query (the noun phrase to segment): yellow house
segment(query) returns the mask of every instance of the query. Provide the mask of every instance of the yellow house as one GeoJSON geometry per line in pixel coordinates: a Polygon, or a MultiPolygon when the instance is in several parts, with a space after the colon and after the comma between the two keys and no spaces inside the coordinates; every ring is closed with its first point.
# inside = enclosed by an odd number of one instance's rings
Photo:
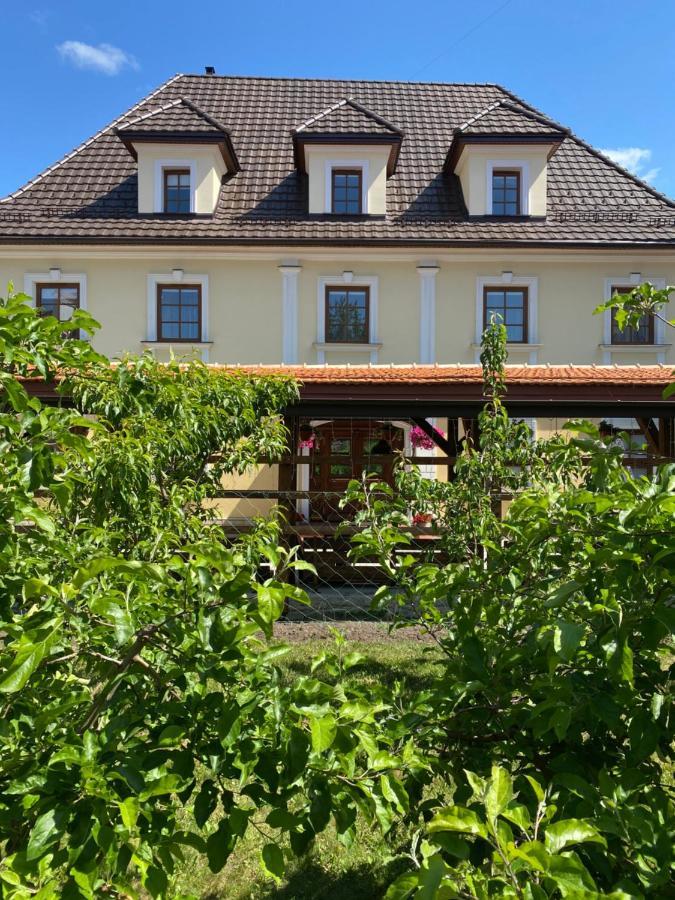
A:
{"type": "MultiPolygon", "coordinates": [[[[499,85],[222,77],[211,74],[175,76],[0,204],[0,280],[24,289],[45,312],[67,318],[75,306],[86,308],[103,324],[95,345],[109,356],[148,349],[159,356],[192,355],[217,364],[359,367],[399,367],[459,364],[447,377],[477,363],[481,331],[494,314],[507,324],[510,363],[533,368],[528,377],[536,381],[539,366],[580,366],[606,380],[606,366],[649,367],[657,383],[675,363],[672,341],[658,318],[621,333],[610,315],[591,314],[603,299],[646,280],[660,286],[675,283],[675,203],[615,164],[572,133],[499,85]]],[[[634,404],[620,422],[646,420],[653,413],[634,404]]],[[[329,453],[352,439],[330,425],[329,453]]],[[[360,451],[367,454],[380,437],[367,430],[358,437],[360,451]]],[[[339,483],[347,468],[336,464],[320,485],[339,483]]],[[[389,417],[409,447],[404,418],[389,417]]],[[[548,429],[555,416],[528,415],[548,429]]],[[[448,415],[429,414],[451,432],[448,415]]],[[[316,415],[309,428],[326,428],[325,417],[316,415]]],[[[606,415],[616,418],[622,410],[608,406],[606,415]]]]}

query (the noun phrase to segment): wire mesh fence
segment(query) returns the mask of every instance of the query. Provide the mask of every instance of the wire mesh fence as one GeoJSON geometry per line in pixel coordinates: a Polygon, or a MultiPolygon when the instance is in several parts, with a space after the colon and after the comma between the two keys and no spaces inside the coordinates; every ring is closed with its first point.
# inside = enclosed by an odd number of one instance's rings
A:
{"type": "MultiPolygon", "coordinates": [[[[374,605],[375,594],[389,578],[375,559],[355,558],[351,552],[354,535],[360,530],[356,507],[344,502],[349,481],[370,478],[394,486],[396,465],[416,465],[423,477],[443,481],[453,480],[456,458],[468,444],[478,441],[476,420],[398,420],[339,418],[324,420],[299,418],[291,424],[289,454],[277,464],[261,466],[254,472],[227,480],[213,502],[213,519],[221,524],[225,540],[233,541],[252,529],[259,518],[279,513],[282,523],[282,541],[296,552],[297,558],[312,565],[312,569],[294,571],[293,578],[310,598],[310,606],[293,602],[286,613],[289,620],[334,622],[349,619],[385,621],[393,617],[394,605],[374,605]]],[[[625,461],[635,475],[647,474],[658,460],[639,423],[625,420],[612,425],[618,438],[620,425],[625,447],[625,461]]],[[[430,517],[411,517],[407,528],[412,540],[403,550],[421,564],[426,561],[443,562],[442,543],[430,517]]],[[[564,422],[531,420],[533,437],[547,437],[557,432],[564,422]]],[[[396,608],[398,615],[407,611],[396,608]]]]}

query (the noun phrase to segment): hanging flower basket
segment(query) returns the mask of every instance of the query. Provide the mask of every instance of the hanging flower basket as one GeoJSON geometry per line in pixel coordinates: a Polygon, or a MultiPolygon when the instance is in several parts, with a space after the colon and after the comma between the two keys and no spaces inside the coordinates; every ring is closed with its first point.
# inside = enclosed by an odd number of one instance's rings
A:
{"type": "MultiPolygon", "coordinates": [[[[414,426],[410,431],[410,437],[411,445],[415,448],[420,448],[429,450],[434,448],[436,445],[432,439],[418,426],[414,426]]],[[[445,433],[439,429],[433,428],[434,432],[441,438],[445,438],[445,433]]]]}

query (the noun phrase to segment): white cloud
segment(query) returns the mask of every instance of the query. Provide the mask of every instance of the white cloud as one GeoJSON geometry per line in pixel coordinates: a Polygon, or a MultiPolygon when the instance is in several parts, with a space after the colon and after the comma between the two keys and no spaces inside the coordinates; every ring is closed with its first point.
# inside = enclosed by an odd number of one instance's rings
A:
{"type": "Polygon", "coordinates": [[[30,21],[43,31],[46,29],[51,13],[49,10],[37,9],[29,13],[29,17],[30,21]]]}
{"type": "Polygon", "coordinates": [[[119,48],[105,43],[94,46],[78,41],[66,41],[56,47],[62,58],[70,62],[78,68],[95,70],[110,76],[116,75],[126,67],[138,70],[139,66],[134,57],[119,48]]]}
{"type": "Polygon", "coordinates": [[[653,182],[660,172],[660,168],[656,167],[647,167],[651,160],[652,150],[645,148],[629,147],[625,148],[605,149],[600,151],[605,155],[624,168],[644,181],[649,183],[653,182]]]}

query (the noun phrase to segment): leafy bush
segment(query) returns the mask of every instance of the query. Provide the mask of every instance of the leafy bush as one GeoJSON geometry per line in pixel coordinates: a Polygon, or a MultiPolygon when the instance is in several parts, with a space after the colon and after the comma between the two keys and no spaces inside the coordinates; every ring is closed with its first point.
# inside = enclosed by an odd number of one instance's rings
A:
{"type": "MultiPolygon", "coordinates": [[[[333,815],[344,842],[353,839],[357,808],[386,829],[408,806],[399,771],[421,765],[407,735],[392,736],[380,725],[390,712],[357,689],[346,691],[308,675],[285,687],[274,664],[284,647],[265,643],[288,597],[305,600],[286,575],[300,564],[282,543],[277,522],[263,522],[241,541],[227,546],[207,504],[224,473],[243,470],[259,457],[277,457],[287,445],[280,411],[297,393],[292,381],[215,374],[199,364],[161,366],[150,356],[128,359],[113,368],[83,340],[63,340],[65,326],[52,317],[39,318],[24,296],[12,295],[0,304],[0,635],[0,849],[0,896],[15,898],[134,896],[140,883],[153,897],[171,896],[173,877],[187,849],[205,854],[213,871],[220,870],[248,827],[265,833],[261,864],[276,878],[283,872],[285,854],[304,852],[333,815]],[[58,373],[77,408],[45,405],[29,393],[33,376],[51,381],[58,373]]],[[[94,333],[97,323],[80,311],[67,325],[94,333]]]]}
{"type": "Polygon", "coordinates": [[[653,477],[634,478],[622,465],[620,449],[605,445],[591,423],[576,423],[577,438],[534,446],[519,424],[509,420],[503,406],[504,327],[493,325],[486,334],[483,358],[488,405],[480,417],[481,447],[465,451],[454,482],[430,484],[414,471],[400,471],[394,492],[382,484],[352,484],[346,502],[360,504],[363,532],[355,537],[354,555],[376,557],[396,585],[380,590],[380,602],[395,600],[414,610],[445,653],[444,674],[406,710],[405,720],[420,750],[432,763],[429,777],[443,777],[453,797],[453,806],[442,808],[427,798],[413,807],[413,815],[421,816],[423,837],[412,850],[417,869],[400,877],[386,897],[512,897],[665,896],[670,889],[675,817],[667,768],[673,736],[672,637],[675,624],[675,465],[662,465],[653,477]],[[408,509],[422,506],[446,529],[439,541],[449,562],[406,559],[408,509]],[[502,522],[493,498],[514,490],[517,495],[502,522]]]}

